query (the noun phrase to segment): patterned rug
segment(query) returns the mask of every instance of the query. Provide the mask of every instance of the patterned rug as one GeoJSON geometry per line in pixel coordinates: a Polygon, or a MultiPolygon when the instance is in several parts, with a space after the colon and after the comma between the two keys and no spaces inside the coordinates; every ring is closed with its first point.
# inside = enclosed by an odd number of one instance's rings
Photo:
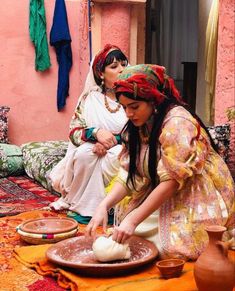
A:
{"type": "Polygon", "coordinates": [[[9,177],[0,179],[0,217],[7,216],[15,215],[20,213],[38,209],[41,209],[46,206],[51,202],[58,198],[56,195],[51,193],[47,190],[26,176],[20,176],[16,177],[9,177]]]}

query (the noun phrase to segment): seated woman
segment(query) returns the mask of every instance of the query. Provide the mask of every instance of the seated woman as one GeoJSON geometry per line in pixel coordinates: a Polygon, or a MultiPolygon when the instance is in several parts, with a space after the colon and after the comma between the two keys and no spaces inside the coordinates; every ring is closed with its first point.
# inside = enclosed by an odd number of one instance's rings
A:
{"type": "Polygon", "coordinates": [[[121,165],[117,180],[109,194],[98,207],[87,228],[87,234],[94,235],[97,227],[101,224],[105,229],[107,224],[107,211],[116,204],[115,213],[116,223],[112,237],[116,242],[123,243],[135,232],[138,225],[154,213],[155,220],[152,219],[153,229],[157,230],[154,241],[158,247],[161,257],[182,257],[186,259],[196,259],[199,255],[207,242],[207,235],[203,228],[207,225],[216,224],[231,227],[234,223],[233,205],[234,201],[234,183],[226,164],[216,151],[213,142],[201,120],[195,114],[191,114],[187,108],[174,84],[173,80],[166,75],[164,67],[153,65],[139,65],[126,67],[120,75],[116,84],[116,95],[125,110],[129,120],[123,131],[123,138],[125,145],[121,155],[121,165]],[[128,204],[122,199],[130,192],[128,204]]]}
{"type": "Polygon", "coordinates": [[[98,205],[105,198],[105,188],[117,173],[119,166],[118,156],[121,150],[120,135],[119,135],[127,120],[125,113],[121,105],[117,102],[114,90],[112,88],[118,76],[127,65],[128,61],[126,57],[118,47],[111,45],[106,45],[105,48],[96,55],[90,69],[83,92],[79,98],[78,104],[70,124],[70,132],[69,137],[70,141],[66,155],[63,160],[59,162],[51,172],[50,177],[54,189],[63,195],[49,206],[55,210],[69,209],[79,214],[82,222],[87,221],[81,218],[84,216],[89,220],[98,205]]]}

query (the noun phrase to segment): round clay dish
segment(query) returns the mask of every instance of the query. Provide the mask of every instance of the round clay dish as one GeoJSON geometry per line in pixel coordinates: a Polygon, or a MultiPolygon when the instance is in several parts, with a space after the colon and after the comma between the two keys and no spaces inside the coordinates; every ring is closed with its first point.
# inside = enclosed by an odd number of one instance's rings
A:
{"type": "Polygon", "coordinates": [[[159,261],[155,264],[158,268],[163,277],[166,279],[177,277],[178,277],[181,275],[185,262],[183,259],[175,259],[171,258],[173,259],[168,259],[159,261]]]}
{"type": "Polygon", "coordinates": [[[130,271],[134,270],[141,266],[145,265],[153,261],[158,255],[158,251],[156,247],[153,243],[142,238],[137,236],[132,236],[129,240],[129,245],[131,253],[130,259],[126,260],[114,261],[105,263],[97,261],[93,253],[92,249],[93,239],[85,236],[80,236],[60,241],[62,242],[57,243],[49,248],[46,253],[46,257],[52,262],[65,267],[72,268],[76,272],[87,275],[92,276],[101,277],[112,276],[116,276],[121,274],[125,274],[130,271]]]}
{"type": "Polygon", "coordinates": [[[20,229],[25,232],[31,233],[46,234],[53,234],[65,232],[68,232],[77,228],[79,226],[78,225],[77,221],[71,218],[55,218],[49,217],[51,218],[45,218],[29,220],[26,221],[20,225],[20,229]]]}

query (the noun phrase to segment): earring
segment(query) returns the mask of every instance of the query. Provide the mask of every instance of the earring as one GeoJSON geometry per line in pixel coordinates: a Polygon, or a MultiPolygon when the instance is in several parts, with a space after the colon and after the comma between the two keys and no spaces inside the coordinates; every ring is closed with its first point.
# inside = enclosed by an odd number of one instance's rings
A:
{"type": "Polygon", "coordinates": [[[99,77],[101,78],[101,86],[104,87],[104,77],[103,76],[99,77]]]}
{"type": "Polygon", "coordinates": [[[154,109],[154,114],[157,114],[158,112],[157,108],[154,109]]]}

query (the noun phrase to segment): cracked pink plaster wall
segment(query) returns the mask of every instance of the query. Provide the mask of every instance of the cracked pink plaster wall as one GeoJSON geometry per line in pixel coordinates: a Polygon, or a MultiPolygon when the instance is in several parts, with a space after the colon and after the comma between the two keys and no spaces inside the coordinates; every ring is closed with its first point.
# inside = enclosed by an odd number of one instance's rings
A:
{"type": "Polygon", "coordinates": [[[215,106],[215,124],[217,125],[225,123],[230,123],[231,127],[230,154],[229,152],[229,166],[234,177],[235,177],[235,154],[234,150],[235,146],[235,121],[228,122],[226,114],[226,110],[228,107],[235,106],[235,38],[235,7],[234,1],[228,0],[220,0],[219,17],[218,41],[217,56],[217,68],[216,83],[215,106]]]}
{"type": "Polygon", "coordinates": [[[114,44],[119,46],[128,57],[129,53],[130,33],[130,4],[116,3],[110,4],[111,3],[102,5],[102,21],[101,23],[102,27],[101,38],[101,42],[103,46],[108,43],[114,44]]]}

